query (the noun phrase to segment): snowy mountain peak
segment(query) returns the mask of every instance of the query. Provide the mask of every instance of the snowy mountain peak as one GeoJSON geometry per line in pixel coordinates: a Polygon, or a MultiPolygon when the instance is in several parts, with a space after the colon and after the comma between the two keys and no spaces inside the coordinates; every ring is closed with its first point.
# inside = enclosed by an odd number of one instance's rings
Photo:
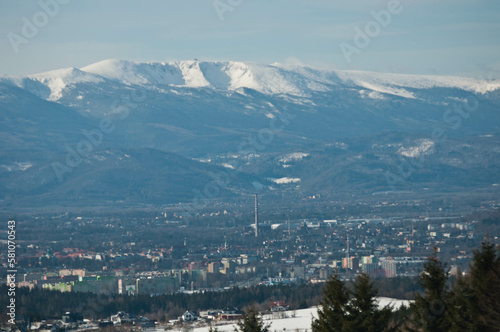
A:
{"type": "Polygon", "coordinates": [[[500,89],[500,81],[489,81],[471,78],[439,76],[395,74],[355,71],[327,70],[295,65],[291,66],[277,64],[267,65],[227,61],[223,62],[209,62],[193,60],[162,63],[142,63],[120,60],[105,60],[82,68],[83,71],[128,84],[153,85],[167,85],[191,87],[210,87],[218,89],[235,90],[241,88],[249,88],[268,94],[308,95],[315,91],[330,91],[339,84],[370,90],[379,94],[366,94],[380,100],[380,94],[394,95],[406,98],[416,98],[412,90],[430,89],[435,87],[446,88],[455,88],[482,94],[500,89]]]}
{"type": "Polygon", "coordinates": [[[104,82],[103,78],[76,68],[70,67],[27,76],[28,77],[3,77],[1,81],[8,84],[14,85],[26,90],[35,95],[43,99],[51,101],[57,101],[62,98],[66,89],[82,83],[94,84],[104,82]]]}
{"type": "Polygon", "coordinates": [[[98,62],[79,69],[67,68],[28,76],[23,78],[1,77],[0,81],[23,88],[44,99],[52,101],[58,101],[65,96],[65,92],[81,84],[103,84],[136,85],[164,89],[168,87],[205,88],[227,91],[233,91],[245,88],[256,90],[264,94],[298,96],[309,97],[318,92],[333,93],[342,88],[358,90],[360,99],[382,100],[392,96],[408,99],[421,99],[423,90],[438,88],[456,89],[474,93],[483,94],[500,89],[500,81],[489,81],[470,78],[438,76],[427,76],[317,69],[296,65],[284,65],[278,64],[268,65],[228,61],[222,62],[213,62],[193,60],[169,62],[149,62],[145,63],[112,59],[98,62]]]}
{"type": "Polygon", "coordinates": [[[246,64],[239,62],[200,62],[196,60],[183,61],[163,63],[141,63],[119,60],[106,60],[82,68],[83,71],[99,75],[106,78],[122,82],[126,84],[153,85],[166,85],[192,87],[212,87],[218,89],[228,89],[232,90],[244,87],[258,90],[262,90],[260,85],[255,81],[252,71],[246,64]]]}

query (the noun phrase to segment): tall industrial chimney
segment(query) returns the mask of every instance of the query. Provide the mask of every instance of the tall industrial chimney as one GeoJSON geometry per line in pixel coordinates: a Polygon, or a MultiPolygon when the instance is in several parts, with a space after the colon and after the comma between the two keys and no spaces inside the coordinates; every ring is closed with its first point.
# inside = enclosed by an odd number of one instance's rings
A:
{"type": "Polygon", "coordinates": [[[255,237],[258,237],[258,203],[257,194],[255,194],[255,237]]]}
{"type": "Polygon", "coordinates": [[[350,257],[350,246],[349,237],[349,233],[347,233],[347,269],[349,270],[351,268],[350,257]]]}

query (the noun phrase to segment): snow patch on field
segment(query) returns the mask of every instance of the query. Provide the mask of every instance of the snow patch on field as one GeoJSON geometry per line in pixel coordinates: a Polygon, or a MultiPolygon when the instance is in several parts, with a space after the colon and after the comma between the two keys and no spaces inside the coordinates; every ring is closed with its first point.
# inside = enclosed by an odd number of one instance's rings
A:
{"type": "Polygon", "coordinates": [[[367,98],[381,100],[385,99],[384,95],[381,93],[377,91],[373,91],[361,90],[359,92],[361,97],[363,98],[367,98]]]}
{"type": "MultiPolygon", "coordinates": [[[[264,315],[265,324],[271,324],[270,331],[299,331],[303,332],[307,331],[311,331],[311,327],[312,319],[318,317],[317,312],[317,307],[312,308],[282,312],[288,316],[287,318],[274,318],[272,314],[264,315]]],[[[383,297],[376,298],[380,309],[388,305],[392,305],[394,310],[400,308],[402,305],[409,306],[410,301],[383,297]]],[[[234,331],[236,324],[232,323],[233,324],[217,325],[218,331],[234,331]]],[[[194,332],[208,332],[210,327],[202,327],[193,329],[194,332]]]]}
{"type": "Polygon", "coordinates": [[[301,179],[299,178],[292,178],[285,177],[277,179],[272,179],[270,180],[278,184],[282,184],[297,183],[301,182],[301,179]]]}
{"type": "Polygon", "coordinates": [[[410,158],[415,158],[425,154],[429,154],[432,150],[435,144],[432,140],[428,139],[424,139],[420,140],[419,144],[414,146],[408,147],[402,147],[398,150],[398,154],[410,158]]]}
{"type": "Polygon", "coordinates": [[[69,87],[73,87],[77,84],[88,83],[99,83],[105,81],[100,77],[80,70],[75,68],[66,68],[28,76],[32,80],[36,82],[37,81],[46,86],[50,89],[50,94],[47,99],[50,101],[57,101],[62,98],[65,90],[69,87]]]}
{"type": "Polygon", "coordinates": [[[32,167],[33,166],[31,163],[27,162],[15,162],[14,164],[10,165],[0,165],[0,166],[4,168],[8,171],[10,172],[15,171],[24,171],[32,167]]]}
{"type": "MultiPolygon", "coordinates": [[[[274,317],[271,315],[264,315],[264,319],[266,324],[271,324],[270,331],[298,331],[296,330],[305,331],[310,331],[312,319],[313,317],[317,318],[317,308],[309,308],[293,311],[284,312],[290,317],[285,318],[271,319],[274,317]],[[295,317],[291,317],[291,316],[295,313],[295,317]]],[[[218,330],[222,332],[229,331],[235,331],[236,323],[220,325],[216,326],[218,330]]],[[[208,332],[210,327],[202,327],[200,328],[196,328],[192,331],[197,332],[208,332]]]]}
{"type": "Polygon", "coordinates": [[[296,153],[291,153],[284,156],[280,159],[280,162],[285,163],[290,162],[288,161],[300,160],[310,155],[308,153],[298,152],[294,152],[296,153]]]}

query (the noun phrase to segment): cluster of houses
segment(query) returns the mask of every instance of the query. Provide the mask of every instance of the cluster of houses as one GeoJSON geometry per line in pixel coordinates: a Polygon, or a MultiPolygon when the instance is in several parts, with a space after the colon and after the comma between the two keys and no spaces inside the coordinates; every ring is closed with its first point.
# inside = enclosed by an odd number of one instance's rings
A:
{"type": "Polygon", "coordinates": [[[179,319],[180,321],[185,322],[190,322],[195,321],[200,319],[203,320],[216,320],[223,321],[238,320],[244,312],[236,308],[226,308],[219,310],[212,310],[200,311],[199,316],[192,312],[186,311],[179,319]]]}
{"type": "MultiPolygon", "coordinates": [[[[128,326],[137,328],[143,331],[152,330],[156,330],[156,322],[150,320],[146,317],[142,316],[135,316],[121,311],[116,314],[111,316],[109,320],[101,320],[95,321],[84,318],[84,316],[78,313],[68,312],[63,314],[60,320],[50,320],[38,322],[27,323],[26,328],[32,331],[45,332],[54,332],[72,330],[82,330],[80,329],[90,330],[103,329],[114,326],[128,326]]],[[[23,322],[16,324],[18,326],[23,326],[23,322]]]]}
{"type": "MultiPolygon", "coordinates": [[[[192,322],[197,320],[201,320],[234,321],[240,319],[244,312],[236,308],[226,308],[221,310],[210,310],[200,311],[198,316],[194,313],[190,311],[186,311],[179,319],[179,321],[186,322],[192,322]]],[[[271,301],[269,307],[271,312],[276,312],[285,311],[289,310],[289,306],[283,301],[271,301]]]]}
{"type": "MultiPolygon", "coordinates": [[[[119,311],[107,320],[92,320],[84,318],[82,314],[71,312],[64,313],[60,319],[37,322],[19,322],[18,326],[25,326],[27,330],[31,330],[41,332],[55,332],[71,330],[97,330],[106,329],[110,327],[129,327],[135,330],[146,331],[155,331],[158,323],[143,316],[136,316],[123,311],[119,311]]],[[[207,322],[220,321],[218,322],[229,321],[236,321],[241,318],[244,312],[236,308],[227,307],[223,309],[200,311],[198,315],[194,312],[189,311],[185,311],[178,319],[169,321],[169,325],[176,325],[186,323],[193,323],[197,322],[203,325],[207,322]]],[[[275,313],[289,310],[289,306],[283,301],[270,301],[269,306],[270,312],[275,313]]]]}
{"type": "Polygon", "coordinates": [[[148,327],[154,328],[155,326],[155,322],[150,320],[146,317],[141,316],[137,317],[133,315],[121,311],[116,314],[111,316],[110,320],[113,324],[114,325],[127,325],[140,326],[143,328],[150,328],[148,327]]]}

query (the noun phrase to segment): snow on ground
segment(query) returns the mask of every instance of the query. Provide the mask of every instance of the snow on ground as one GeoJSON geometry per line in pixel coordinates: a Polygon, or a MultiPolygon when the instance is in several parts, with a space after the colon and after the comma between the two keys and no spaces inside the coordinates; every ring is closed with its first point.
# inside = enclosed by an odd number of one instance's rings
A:
{"type": "MultiPolygon", "coordinates": [[[[292,311],[288,311],[274,314],[277,316],[281,314],[286,314],[287,318],[273,318],[273,314],[265,315],[264,318],[266,324],[271,324],[270,331],[310,331],[311,329],[312,317],[317,318],[317,307],[311,308],[292,311]]],[[[401,300],[383,297],[378,297],[379,307],[382,308],[388,305],[392,305],[395,310],[403,305],[408,306],[410,302],[406,300],[401,300]]],[[[237,324],[233,323],[231,324],[217,325],[218,330],[222,332],[229,331],[233,331],[237,324]]],[[[194,332],[208,332],[210,327],[202,327],[193,329],[194,332]]]]}
{"type": "Polygon", "coordinates": [[[10,172],[15,171],[24,171],[32,167],[33,166],[31,163],[27,162],[15,162],[14,164],[10,165],[0,165],[2,167],[8,171],[10,172]]]}
{"type": "Polygon", "coordinates": [[[376,99],[383,97],[380,93],[390,94],[408,98],[415,98],[414,94],[404,88],[419,89],[428,89],[437,87],[456,88],[483,94],[500,88],[500,82],[496,81],[459,77],[412,75],[380,73],[356,71],[335,71],[309,68],[300,66],[268,65],[230,61],[226,62],[200,62],[195,60],[164,63],[142,63],[120,60],[106,60],[83,67],[82,71],[121,81],[128,84],[162,84],[195,87],[201,87],[210,86],[221,89],[236,90],[242,88],[250,88],[264,93],[277,94],[303,95],[309,91],[326,91],[339,84],[348,84],[365,88],[380,94],[367,94],[368,97],[376,99]]]}
{"type": "Polygon", "coordinates": [[[372,91],[360,90],[359,92],[361,97],[364,98],[378,99],[381,100],[385,99],[384,95],[381,93],[377,91],[372,91]]]}
{"type": "Polygon", "coordinates": [[[185,81],[185,85],[189,87],[203,87],[210,86],[210,84],[205,77],[201,70],[200,65],[197,61],[183,61],[179,63],[179,67],[182,72],[183,78],[185,81]]]}
{"type": "MultiPolygon", "coordinates": [[[[312,319],[312,317],[317,317],[317,312],[316,308],[309,308],[300,310],[283,312],[289,317],[287,318],[280,318],[272,319],[272,315],[265,315],[264,318],[266,324],[271,324],[270,331],[298,331],[296,330],[305,331],[310,331],[312,319]],[[294,314],[295,312],[295,317],[290,317],[294,314]]],[[[235,331],[236,323],[221,325],[217,325],[218,330],[222,332],[229,331],[235,331]]],[[[197,332],[208,332],[210,327],[203,327],[201,328],[196,328],[192,331],[197,332]]]]}
{"type": "Polygon", "coordinates": [[[234,169],[236,168],[232,165],[228,163],[223,163],[220,165],[226,168],[233,169],[234,169]]]}
{"type": "Polygon", "coordinates": [[[417,90],[440,88],[454,88],[481,94],[500,90],[500,81],[459,77],[411,75],[353,71],[327,70],[298,66],[269,65],[228,61],[224,62],[207,62],[194,60],[163,63],[159,62],[144,63],[113,59],[98,62],[79,69],[73,68],[62,69],[23,77],[0,76],[0,83],[8,83],[24,88],[47,100],[57,101],[64,97],[69,87],[84,83],[105,83],[106,79],[129,85],[161,86],[199,88],[206,87],[244,93],[244,88],[252,89],[265,94],[276,94],[287,100],[300,104],[309,102],[301,97],[310,96],[312,92],[320,92],[335,91],[338,87],[361,88],[360,93],[362,98],[383,99],[390,95],[411,99],[416,98],[417,90]]]}
{"type": "Polygon", "coordinates": [[[431,149],[435,144],[432,140],[426,139],[422,139],[418,145],[410,147],[401,147],[398,151],[399,154],[403,156],[411,158],[415,158],[420,156],[423,154],[427,154],[429,153],[433,150],[431,149]]]}
{"type": "Polygon", "coordinates": [[[395,87],[389,85],[375,84],[371,82],[359,81],[354,82],[359,86],[366,88],[375,92],[380,92],[378,93],[380,94],[373,95],[379,98],[380,99],[384,97],[381,93],[390,94],[397,96],[404,97],[404,98],[415,99],[415,97],[414,93],[412,93],[404,89],[395,87]]]}
{"type": "Polygon", "coordinates": [[[411,301],[405,300],[396,299],[384,297],[378,297],[377,299],[379,306],[379,308],[382,308],[388,305],[392,305],[393,307],[393,309],[398,309],[403,305],[408,307],[411,301]]]}
{"type": "MultiPolygon", "coordinates": [[[[182,95],[191,95],[190,89],[181,88],[212,88],[224,91],[237,92],[245,95],[245,89],[252,89],[268,95],[279,95],[283,100],[300,105],[314,105],[313,101],[304,97],[312,97],[314,92],[331,92],[340,91],[344,88],[351,89],[359,89],[360,97],[377,100],[388,99],[391,95],[409,99],[421,98],[436,88],[457,89],[482,94],[500,90],[500,80],[481,79],[445,76],[414,75],[317,69],[299,66],[270,65],[229,61],[221,62],[209,62],[193,60],[170,62],[149,62],[145,63],[110,59],[91,64],[80,69],[72,68],[61,69],[22,77],[0,75],[0,82],[19,87],[28,91],[43,99],[58,102],[78,91],[81,85],[95,85],[99,90],[115,84],[138,85],[154,89],[159,92],[169,92],[182,95]]],[[[84,98],[80,95],[74,98],[84,98]]],[[[265,115],[271,117],[271,112],[265,115]]]]}
{"type": "Polygon", "coordinates": [[[287,163],[287,162],[295,160],[299,160],[308,156],[310,155],[308,153],[298,152],[294,152],[296,153],[291,153],[286,155],[282,157],[279,161],[283,163],[287,163]]]}
{"type": "Polygon", "coordinates": [[[299,178],[294,178],[282,177],[284,178],[274,179],[270,179],[274,182],[278,184],[282,184],[297,183],[301,181],[301,179],[299,178]]]}
{"type": "Polygon", "coordinates": [[[28,76],[31,80],[37,81],[48,87],[51,91],[48,100],[51,101],[56,101],[62,98],[64,90],[69,86],[81,83],[99,83],[103,81],[103,79],[95,75],[80,70],[75,68],[66,68],[28,76]]]}
{"type": "Polygon", "coordinates": [[[446,76],[421,75],[399,74],[344,70],[334,71],[340,80],[346,83],[350,82],[358,86],[366,87],[370,86],[388,88],[402,87],[416,89],[447,88],[456,88],[482,94],[496,90],[500,88],[500,81],[496,80],[492,80],[469,78],[464,77],[446,76]]]}

